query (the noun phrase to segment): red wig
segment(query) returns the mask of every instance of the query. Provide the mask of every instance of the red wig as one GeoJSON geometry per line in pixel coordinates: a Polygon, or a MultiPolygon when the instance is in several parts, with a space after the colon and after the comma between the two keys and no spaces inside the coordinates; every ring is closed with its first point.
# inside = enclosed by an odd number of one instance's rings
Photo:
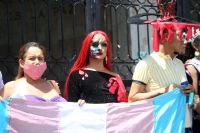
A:
{"type": "Polygon", "coordinates": [[[101,31],[94,31],[90,33],[89,33],[84,40],[82,44],[82,48],[81,49],[78,57],[76,61],[70,70],[68,74],[64,88],[64,97],[67,101],[68,99],[68,84],[69,78],[72,72],[76,70],[84,69],[87,65],[89,62],[89,55],[90,57],[89,53],[90,45],[93,38],[96,34],[102,34],[105,38],[108,45],[107,48],[107,61],[104,60],[104,64],[105,68],[108,68],[106,69],[111,70],[111,47],[110,40],[108,36],[105,32],[101,31]]]}

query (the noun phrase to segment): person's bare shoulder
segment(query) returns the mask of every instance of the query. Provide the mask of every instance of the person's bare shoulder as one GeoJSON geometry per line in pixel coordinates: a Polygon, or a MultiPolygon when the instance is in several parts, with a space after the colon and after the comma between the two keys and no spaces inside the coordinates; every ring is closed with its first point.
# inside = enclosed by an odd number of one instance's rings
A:
{"type": "Polygon", "coordinates": [[[16,81],[9,81],[11,82],[7,82],[4,86],[1,92],[1,96],[5,98],[8,97],[9,97],[15,92],[16,86],[16,81]]]}

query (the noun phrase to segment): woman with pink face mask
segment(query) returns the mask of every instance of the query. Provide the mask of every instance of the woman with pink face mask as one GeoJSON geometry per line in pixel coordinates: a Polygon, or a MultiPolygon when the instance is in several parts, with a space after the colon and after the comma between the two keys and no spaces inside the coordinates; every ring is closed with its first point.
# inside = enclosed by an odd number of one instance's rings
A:
{"type": "Polygon", "coordinates": [[[28,100],[43,102],[66,102],[66,100],[60,96],[56,89],[52,83],[41,78],[43,74],[47,67],[45,60],[47,56],[46,55],[45,48],[38,43],[36,42],[29,42],[22,46],[19,52],[19,65],[17,77],[16,76],[15,81],[11,81],[5,84],[4,88],[0,91],[0,97],[5,98],[9,97],[16,98],[20,98],[28,100]]]}

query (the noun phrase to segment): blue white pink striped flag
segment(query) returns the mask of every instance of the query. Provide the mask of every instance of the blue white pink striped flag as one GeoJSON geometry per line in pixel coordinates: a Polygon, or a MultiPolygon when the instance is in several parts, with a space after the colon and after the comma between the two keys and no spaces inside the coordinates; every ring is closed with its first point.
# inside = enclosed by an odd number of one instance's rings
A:
{"type": "Polygon", "coordinates": [[[132,103],[120,103],[98,104],[85,104],[81,107],[78,106],[77,103],[64,102],[60,103],[45,103],[39,102],[27,101],[20,99],[15,99],[7,98],[4,102],[0,102],[0,133],[4,133],[8,132],[15,133],[79,133],[145,133],[184,133],[185,115],[185,97],[178,88],[170,92],[159,96],[152,99],[145,100],[132,103]]]}

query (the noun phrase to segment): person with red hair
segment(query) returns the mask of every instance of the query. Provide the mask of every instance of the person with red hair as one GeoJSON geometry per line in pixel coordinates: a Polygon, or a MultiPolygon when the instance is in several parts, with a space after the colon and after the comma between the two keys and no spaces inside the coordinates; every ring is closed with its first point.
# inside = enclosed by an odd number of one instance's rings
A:
{"type": "Polygon", "coordinates": [[[64,97],[67,101],[72,102],[77,102],[78,100],[79,105],[83,104],[84,102],[89,103],[100,103],[123,102],[127,102],[126,90],[123,84],[122,80],[119,75],[111,71],[111,47],[110,40],[108,36],[105,32],[101,31],[93,31],[87,35],[82,44],[82,47],[79,55],[76,61],[69,72],[65,85],[64,90],[64,97]]]}

